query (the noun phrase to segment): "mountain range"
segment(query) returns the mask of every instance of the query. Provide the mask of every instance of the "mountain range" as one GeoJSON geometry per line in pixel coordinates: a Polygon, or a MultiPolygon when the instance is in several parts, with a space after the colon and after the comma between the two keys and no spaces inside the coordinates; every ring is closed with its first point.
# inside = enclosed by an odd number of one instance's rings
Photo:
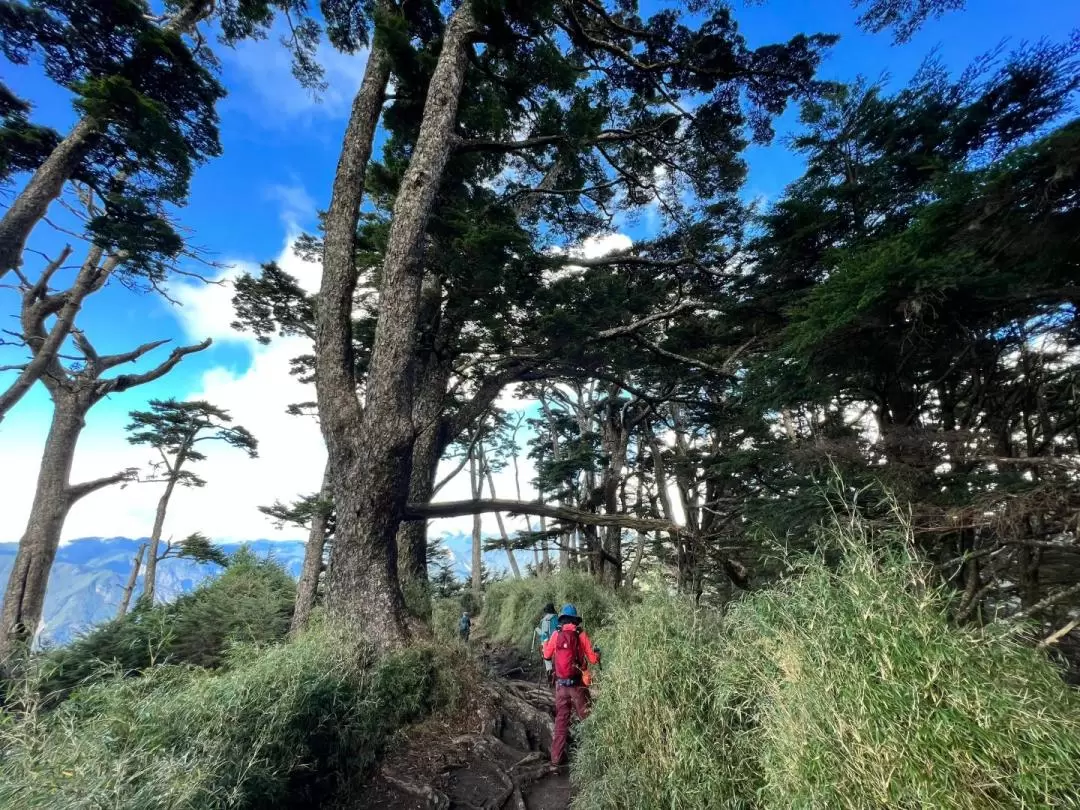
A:
{"type": "MultiPolygon", "coordinates": [[[[115,617],[130,572],[133,559],[146,538],[104,537],[88,537],[75,540],[60,546],[51,572],[46,596],[43,625],[40,629],[38,643],[44,645],[63,644],[96,625],[115,617]]],[[[158,563],[156,591],[161,601],[168,601],[195,588],[221,571],[217,565],[180,558],[170,558],[158,563]]],[[[244,543],[234,542],[216,544],[229,554],[246,545],[259,556],[275,558],[293,577],[299,577],[306,545],[300,540],[278,541],[259,539],[244,543]]],[[[450,563],[456,576],[466,580],[471,574],[471,536],[461,533],[446,533],[439,538],[450,555],[450,563]]],[[[17,543],[0,543],[0,582],[6,583],[17,551],[17,543]]],[[[500,552],[484,552],[484,565],[495,573],[507,568],[505,553],[500,552]]],[[[133,601],[143,589],[140,575],[133,601]]]]}

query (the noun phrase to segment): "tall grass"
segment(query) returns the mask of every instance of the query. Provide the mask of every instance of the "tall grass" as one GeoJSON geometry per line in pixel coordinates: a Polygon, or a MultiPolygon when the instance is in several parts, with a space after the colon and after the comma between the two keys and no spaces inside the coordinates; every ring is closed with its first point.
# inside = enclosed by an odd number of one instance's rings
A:
{"type": "Polygon", "coordinates": [[[491,640],[525,649],[531,647],[533,631],[542,615],[542,609],[547,602],[552,602],[557,610],[567,602],[573,603],[584,620],[584,627],[591,631],[605,625],[626,608],[627,599],[600,585],[585,572],[563,571],[551,576],[506,580],[491,584],[485,594],[480,621],[483,630],[491,640]]]}
{"type": "Polygon", "coordinates": [[[723,618],[679,601],[653,599],[627,613],[607,635],[605,667],[574,773],[581,789],[575,808],[999,808],[1080,806],[1080,695],[1065,684],[1046,656],[999,632],[954,628],[948,621],[949,596],[930,584],[901,531],[889,536],[874,535],[862,524],[837,522],[830,530],[842,556],[835,566],[810,558],[786,583],[736,602],[723,618]]]}
{"type": "Polygon", "coordinates": [[[270,647],[235,649],[227,668],[215,672],[187,667],[156,666],[139,678],[101,682],[79,690],[55,711],[42,714],[29,705],[24,714],[0,716],[0,806],[33,810],[48,808],[128,808],[132,810],[297,807],[313,806],[371,767],[389,736],[400,726],[454,700],[458,688],[447,674],[457,668],[434,648],[414,648],[378,661],[350,639],[319,626],[293,642],[270,647]]]}
{"type": "Polygon", "coordinates": [[[261,559],[243,549],[232,556],[229,566],[220,576],[167,604],[141,605],[121,619],[100,626],[63,647],[45,653],[34,662],[44,694],[61,695],[75,687],[115,672],[133,674],[156,664],[183,664],[211,668],[224,665],[229,648],[236,644],[266,644],[282,640],[287,633],[295,599],[295,583],[281,565],[271,559],[261,559]]]}

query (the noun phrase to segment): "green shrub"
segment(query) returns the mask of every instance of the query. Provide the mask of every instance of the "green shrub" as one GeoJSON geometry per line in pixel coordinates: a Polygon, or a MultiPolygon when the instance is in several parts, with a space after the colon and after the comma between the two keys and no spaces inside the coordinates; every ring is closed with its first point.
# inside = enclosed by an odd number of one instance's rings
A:
{"type": "Polygon", "coordinates": [[[251,551],[241,550],[232,556],[230,565],[221,575],[171,603],[137,607],[122,619],[102,625],[66,646],[50,651],[37,662],[43,675],[42,688],[48,693],[63,693],[108,671],[127,673],[138,672],[154,664],[184,664],[212,668],[220,666],[229,647],[237,643],[264,644],[282,640],[287,633],[295,599],[295,583],[281,565],[270,559],[258,559],[251,551]]]}
{"type": "Polygon", "coordinates": [[[531,648],[533,630],[538,624],[544,604],[551,601],[558,610],[566,602],[573,603],[584,620],[584,627],[591,633],[603,626],[626,608],[627,596],[619,595],[599,584],[585,572],[565,571],[548,577],[531,577],[501,581],[491,584],[486,592],[480,622],[485,633],[491,640],[525,649],[531,648]]]}
{"type": "Polygon", "coordinates": [[[997,630],[957,629],[948,620],[949,596],[929,584],[924,568],[907,550],[906,538],[840,537],[844,553],[835,568],[815,559],[774,590],[756,593],[732,605],[724,618],[681,602],[656,598],[629,612],[605,638],[605,665],[574,773],[582,789],[576,808],[807,808],[928,807],[973,808],[1075,807],[1080,769],[1080,695],[1067,686],[1046,656],[997,630]],[[883,539],[891,550],[869,551],[883,539]]]}
{"type": "Polygon", "coordinates": [[[456,697],[451,675],[461,662],[447,663],[446,652],[419,646],[377,661],[347,638],[318,626],[289,644],[234,649],[227,668],[216,671],[165,666],[152,668],[141,678],[106,681],[81,689],[54,711],[42,714],[32,711],[17,719],[8,714],[0,728],[0,807],[39,808],[128,808],[132,810],[298,807],[314,806],[339,790],[348,779],[368,772],[389,736],[397,729],[456,697]]]}
{"type": "Polygon", "coordinates": [[[461,597],[448,597],[432,599],[432,629],[435,640],[443,642],[452,642],[458,640],[458,623],[463,609],[461,597]]]}

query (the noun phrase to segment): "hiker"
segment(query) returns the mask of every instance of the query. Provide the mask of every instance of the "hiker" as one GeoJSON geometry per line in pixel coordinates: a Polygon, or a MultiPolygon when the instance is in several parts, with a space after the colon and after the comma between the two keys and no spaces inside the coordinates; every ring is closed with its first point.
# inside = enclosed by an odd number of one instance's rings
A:
{"type": "Polygon", "coordinates": [[[471,620],[468,611],[464,611],[459,621],[459,636],[463,642],[468,642],[471,629],[471,620]]]}
{"type": "Polygon", "coordinates": [[[581,621],[574,604],[565,604],[559,614],[558,620],[559,629],[548,641],[543,650],[545,660],[552,661],[556,686],[556,718],[551,750],[551,762],[554,767],[561,765],[566,746],[572,709],[579,719],[585,719],[589,712],[589,694],[587,686],[583,682],[583,675],[589,664],[598,665],[600,660],[587,634],[579,628],[581,621]]]}
{"type": "Polygon", "coordinates": [[[553,663],[543,656],[543,650],[549,640],[558,628],[558,618],[553,603],[548,602],[544,607],[541,620],[535,632],[539,638],[541,654],[548,686],[554,686],[553,663]]]}

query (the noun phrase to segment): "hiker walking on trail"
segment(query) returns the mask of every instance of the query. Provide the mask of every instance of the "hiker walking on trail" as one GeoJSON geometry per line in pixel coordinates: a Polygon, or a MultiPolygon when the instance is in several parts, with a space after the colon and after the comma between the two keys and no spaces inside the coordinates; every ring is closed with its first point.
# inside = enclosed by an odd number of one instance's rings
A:
{"type": "Polygon", "coordinates": [[[464,611],[459,621],[459,636],[463,642],[468,642],[471,629],[471,620],[468,612],[464,611]]]}
{"type": "Polygon", "coordinates": [[[552,662],[556,686],[556,718],[551,751],[551,763],[556,766],[561,765],[566,747],[572,709],[579,719],[585,719],[589,712],[589,691],[582,678],[589,664],[598,665],[600,660],[587,634],[579,626],[581,622],[574,604],[565,604],[559,614],[558,619],[559,628],[543,648],[544,659],[552,662]]]}
{"type": "MultiPolygon", "coordinates": [[[[539,639],[541,656],[543,656],[544,649],[550,639],[558,631],[558,618],[553,603],[549,602],[544,606],[541,620],[535,632],[539,639]]],[[[554,686],[553,663],[548,659],[543,657],[544,670],[549,686],[554,686]]]]}

